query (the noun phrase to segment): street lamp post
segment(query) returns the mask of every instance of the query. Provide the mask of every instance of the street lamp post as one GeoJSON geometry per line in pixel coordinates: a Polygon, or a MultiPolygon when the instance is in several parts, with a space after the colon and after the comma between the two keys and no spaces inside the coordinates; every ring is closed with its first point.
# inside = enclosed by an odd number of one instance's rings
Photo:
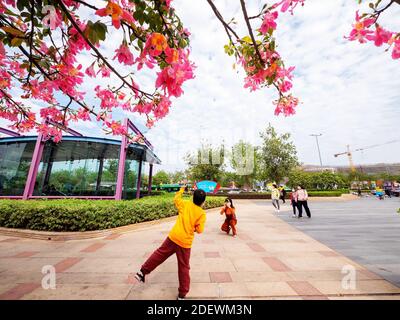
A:
{"type": "Polygon", "coordinates": [[[310,136],[314,136],[316,138],[316,142],[319,156],[320,164],[321,168],[322,166],[322,162],[320,150],[319,146],[318,137],[322,136],[322,134],[310,134],[310,136]]]}

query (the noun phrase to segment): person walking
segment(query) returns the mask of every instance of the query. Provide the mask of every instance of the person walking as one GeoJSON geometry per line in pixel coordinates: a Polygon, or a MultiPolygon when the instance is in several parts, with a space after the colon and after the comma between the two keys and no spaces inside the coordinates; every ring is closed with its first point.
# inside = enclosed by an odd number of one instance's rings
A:
{"type": "Polygon", "coordinates": [[[298,218],[302,218],[302,208],[304,207],[305,210],[308,217],[309,218],[311,218],[311,214],[310,210],[308,206],[307,199],[308,201],[308,195],[307,190],[302,187],[303,186],[298,186],[297,189],[296,193],[297,195],[297,207],[299,212],[298,217],[298,218]]]}
{"type": "Polygon", "coordinates": [[[282,187],[281,185],[280,190],[280,197],[281,199],[283,204],[285,203],[286,193],[286,191],[283,185],[282,187]]]}
{"type": "Polygon", "coordinates": [[[293,217],[295,218],[297,217],[296,213],[296,209],[298,205],[297,202],[297,193],[295,189],[293,187],[292,190],[290,194],[290,199],[293,210],[293,217]]]}
{"type": "Polygon", "coordinates": [[[274,206],[277,213],[281,212],[280,211],[280,205],[279,201],[280,197],[280,193],[279,189],[278,189],[276,184],[273,184],[271,192],[271,197],[273,206],[274,206]]]}

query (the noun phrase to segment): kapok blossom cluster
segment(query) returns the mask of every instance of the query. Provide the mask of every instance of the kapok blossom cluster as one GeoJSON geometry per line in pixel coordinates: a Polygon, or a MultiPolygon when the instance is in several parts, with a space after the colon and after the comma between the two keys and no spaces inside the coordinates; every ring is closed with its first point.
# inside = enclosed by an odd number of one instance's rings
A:
{"type": "Polygon", "coordinates": [[[360,16],[357,10],[355,17],[355,23],[353,24],[353,28],[350,33],[346,38],[351,41],[357,41],[360,43],[373,42],[375,46],[379,47],[383,45],[388,45],[387,51],[392,47],[392,53],[391,55],[393,59],[400,59],[400,33],[396,33],[391,31],[386,30],[377,23],[377,18],[373,14],[369,15],[360,16]],[[374,25],[375,30],[371,29],[374,25]]]}
{"type": "Polygon", "coordinates": [[[242,54],[238,59],[238,63],[244,68],[246,75],[244,82],[244,87],[248,88],[252,91],[259,89],[265,86],[275,86],[279,93],[279,99],[274,101],[275,109],[275,115],[283,114],[286,116],[293,115],[298,104],[299,100],[291,95],[292,83],[294,67],[285,68],[284,64],[279,53],[275,49],[275,40],[272,36],[277,27],[277,20],[280,12],[285,12],[289,10],[293,15],[293,9],[299,4],[304,5],[304,0],[284,0],[274,4],[261,14],[262,23],[258,30],[261,38],[260,44],[257,49],[258,53],[253,50],[249,50],[250,46],[244,41],[239,49],[242,54]]]}
{"type": "Polygon", "coordinates": [[[146,15],[140,24],[133,16],[137,12],[134,1],[122,0],[110,0],[105,2],[103,7],[97,8],[90,3],[66,0],[34,9],[35,19],[41,20],[43,25],[32,27],[31,15],[20,15],[25,10],[31,11],[30,2],[26,2],[24,9],[13,0],[0,0],[0,12],[8,25],[2,29],[7,35],[0,40],[0,117],[8,120],[12,123],[11,127],[21,132],[35,129],[46,137],[53,137],[56,142],[61,139],[62,127],[67,127],[70,121],[91,121],[93,116],[105,126],[109,132],[116,135],[127,134],[127,130],[119,121],[115,121],[112,116],[114,110],[121,109],[130,112],[138,112],[146,115],[148,128],[167,115],[172,104],[171,97],[180,97],[183,93],[182,86],[186,80],[194,78],[194,65],[189,59],[188,40],[189,32],[182,26],[171,5],[171,0],[163,0],[144,3],[148,6],[154,5],[158,8],[148,9],[159,13],[163,23],[156,27],[148,25],[146,15]],[[98,77],[110,78],[111,84],[104,87],[95,84],[93,91],[99,102],[96,107],[88,106],[85,101],[86,93],[80,89],[86,76],[94,79],[98,77]],[[143,66],[155,70],[156,77],[154,93],[143,92],[134,79],[143,66]],[[123,33],[123,39],[112,57],[102,56],[100,42],[104,41],[112,28],[123,33]],[[41,108],[38,114],[31,112],[30,107],[26,107],[18,99],[34,99],[47,106],[41,108]],[[95,22],[80,19],[81,10],[94,9],[93,13],[102,19],[95,22]],[[86,53],[95,56],[95,60],[85,67],[81,63],[80,54],[86,53]],[[112,63],[117,63],[126,66],[127,75],[120,76],[112,63]],[[60,94],[64,95],[70,102],[66,105],[59,104],[60,94]],[[18,81],[23,92],[20,96],[13,94],[18,81]],[[60,126],[49,124],[46,120],[61,124],[60,126]],[[140,40],[145,43],[143,47],[137,44],[140,40]],[[120,84],[116,85],[115,80],[119,76],[120,84]]]}

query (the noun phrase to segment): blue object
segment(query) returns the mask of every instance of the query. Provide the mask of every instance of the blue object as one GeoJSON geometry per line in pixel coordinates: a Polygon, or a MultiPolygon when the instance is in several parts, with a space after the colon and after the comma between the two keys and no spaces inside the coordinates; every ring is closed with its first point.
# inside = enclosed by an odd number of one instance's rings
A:
{"type": "Polygon", "coordinates": [[[211,193],[215,190],[218,184],[217,182],[213,181],[204,180],[196,183],[197,189],[200,189],[206,192],[211,193]]]}

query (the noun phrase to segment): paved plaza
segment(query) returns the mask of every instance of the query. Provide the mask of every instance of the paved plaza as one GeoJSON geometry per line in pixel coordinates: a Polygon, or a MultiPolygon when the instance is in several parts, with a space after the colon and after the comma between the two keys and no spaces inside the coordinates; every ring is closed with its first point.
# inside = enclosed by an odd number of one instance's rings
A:
{"type": "MultiPolygon", "coordinates": [[[[314,215],[313,219],[296,220],[289,217],[289,206],[283,208],[282,213],[274,214],[269,201],[251,200],[236,201],[238,221],[238,237],[234,238],[223,233],[219,229],[223,221],[217,209],[209,210],[205,233],[195,237],[191,258],[191,290],[187,298],[194,299],[400,299],[400,289],[395,279],[388,278],[378,270],[382,266],[393,266],[392,270],[398,269],[399,253],[394,244],[399,242],[394,230],[399,228],[399,216],[391,212],[389,208],[399,206],[399,202],[376,202],[368,200],[324,202],[312,201],[310,205],[314,215]],[[355,287],[343,285],[343,268],[356,270],[355,287]]],[[[170,219],[154,225],[148,225],[129,232],[111,234],[101,238],[81,240],[51,241],[14,237],[7,235],[0,236],[0,299],[176,299],[178,286],[176,257],[172,257],[152,273],[144,284],[137,284],[132,275],[155,248],[162,243],[174,222],[170,219]],[[56,267],[56,289],[42,289],[42,268],[47,265],[56,267]]]]}
{"type": "Polygon", "coordinates": [[[291,219],[289,214],[281,215],[282,219],[319,241],[327,245],[338,252],[359,263],[400,287],[400,215],[396,212],[400,205],[400,198],[393,198],[382,201],[370,197],[352,201],[329,203],[319,202],[313,203],[311,209],[315,214],[310,221],[291,219]]]}

